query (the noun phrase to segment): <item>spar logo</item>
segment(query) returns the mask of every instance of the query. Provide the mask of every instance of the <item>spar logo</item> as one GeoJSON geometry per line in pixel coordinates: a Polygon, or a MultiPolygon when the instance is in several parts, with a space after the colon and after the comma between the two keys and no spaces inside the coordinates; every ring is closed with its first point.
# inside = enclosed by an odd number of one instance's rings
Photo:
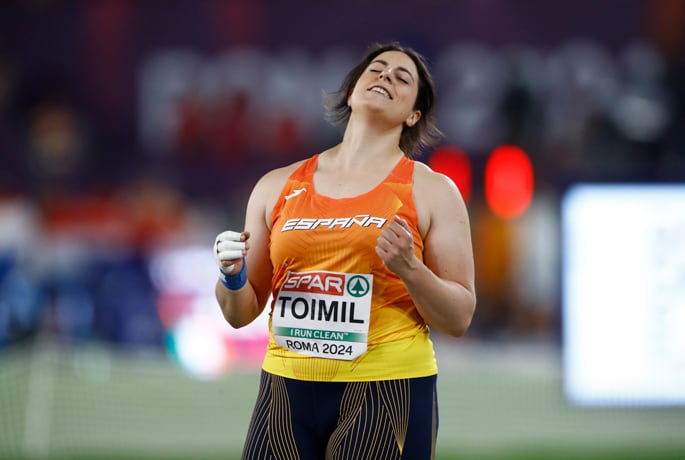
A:
{"type": "Polygon", "coordinates": [[[346,288],[349,294],[355,297],[363,297],[369,292],[370,286],[369,282],[366,278],[361,276],[356,275],[349,278],[346,288]]]}
{"type": "Polygon", "coordinates": [[[344,289],[350,295],[357,298],[366,296],[370,289],[370,283],[366,277],[358,275],[352,275],[345,284],[345,275],[340,273],[318,272],[310,272],[301,274],[290,274],[281,288],[288,291],[304,292],[337,296],[341,296],[345,294],[344,289]]]}

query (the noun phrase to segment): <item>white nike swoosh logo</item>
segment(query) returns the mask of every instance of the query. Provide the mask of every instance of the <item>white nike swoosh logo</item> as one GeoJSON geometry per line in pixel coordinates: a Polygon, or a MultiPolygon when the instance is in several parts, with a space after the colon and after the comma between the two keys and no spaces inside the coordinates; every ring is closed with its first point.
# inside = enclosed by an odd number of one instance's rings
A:
{"type": "Polygon", "coordinates": [[[284,197],[287,201],[288,200],[292,198],[301,194],[307,190],[306,188],[302,188],[300,189],[296,189],[294,190],[289,194],[284,197]]]}

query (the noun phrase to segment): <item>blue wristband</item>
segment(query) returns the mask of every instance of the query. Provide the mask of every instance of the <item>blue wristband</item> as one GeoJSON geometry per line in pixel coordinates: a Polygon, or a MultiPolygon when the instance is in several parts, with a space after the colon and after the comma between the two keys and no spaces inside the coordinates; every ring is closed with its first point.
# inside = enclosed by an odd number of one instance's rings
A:
{"type": "Polygon", "coordinates": [[[241,289],[245,285],[247,281],[246,268],[246,263],[245,258],[243,258],[241,271],[235,274],[227,275],[220,270],[220,280],[223,285],[229,290],[235,291],[241,289]]]}

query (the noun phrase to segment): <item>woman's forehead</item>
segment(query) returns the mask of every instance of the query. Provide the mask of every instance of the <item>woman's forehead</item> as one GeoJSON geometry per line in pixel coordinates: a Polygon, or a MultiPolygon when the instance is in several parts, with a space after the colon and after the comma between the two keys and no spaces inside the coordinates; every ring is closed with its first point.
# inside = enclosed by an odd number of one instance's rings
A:
{"type": "Polygon", "coordinates": [[[389,64],[401,65],[411,70],[415,71],[416,67],[413,60],[405,53],[401,51],[389,50],[390,51],[385,51],[376,56],[371,62],[379,61],[383,61],[389,64]]]}

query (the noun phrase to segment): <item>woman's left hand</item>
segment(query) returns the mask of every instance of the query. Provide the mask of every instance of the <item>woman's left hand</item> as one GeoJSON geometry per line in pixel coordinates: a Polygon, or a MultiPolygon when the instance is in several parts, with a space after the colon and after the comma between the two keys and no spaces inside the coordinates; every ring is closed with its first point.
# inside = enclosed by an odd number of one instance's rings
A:
{"type": "Polygon", "coordinates": [[[419,261],[414,254],[414,243],[411,230],[407,222],[399,216],[395,216],[389,224],[382,232],[377,241],[376,252],[390,271],[395,273],[401,277],[413,269],[419,261]]]}

